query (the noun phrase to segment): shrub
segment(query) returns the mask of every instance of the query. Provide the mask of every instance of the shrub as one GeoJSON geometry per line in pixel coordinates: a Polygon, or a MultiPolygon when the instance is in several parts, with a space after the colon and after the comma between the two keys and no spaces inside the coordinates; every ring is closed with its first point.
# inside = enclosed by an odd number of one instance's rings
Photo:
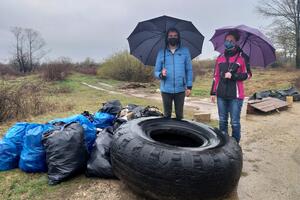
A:
{"type": "Polygon", "coordinates": [[[97,64],[94,60],[90,58],[86,58],[83,62],[78,63],[74,65],[73,70],[80,73],[90,75],[97,75],[97,66],[98,68],[99,64],[97,64]]]}
{"type": "Polygon", "coordinates": [[[0,122],[6,121],[12,119],[17,119],[26,117],[30,115],[38,115],[44,113],[49,110],[52,106],[46,101],[42,92],[42,84],[23,83],[18,86],[11,84],[5,84],[3,81],[0,85],[0,122]]]}
{"type": "Polygon", "coordinates": [[[9,65],[5,65],[0,63],[0,75],[1,77],[6,76],[19,76],[21,75],[16,69],[9,65]]]}
{"type": "Polygon", "coordinates": [[[61,59],[61,60],[56,61],[45,64],[44,63],[41,67],[42,73],[42,78],[46,81],[60,81],[65,79],[70,73],[72,66],[71,62],[61,59]]]}
{"type": "Polygon", "coordinates": [[[194,78],[196,78],[198,76],[209,76],[209,77],[213,76],[213,73],[215,65],[215,60],[210,59],[207,59],[203,60],[197,60],[193,61],[193,70],[194,78]]]}
{"type": "Polygon", "coordinates": [[[79,73],[90,75],[97,75],[97,67],[93,66],[77,66],[73,68],[73,70],[79,73]]]}
{"type": "Polygon", "coordinates": [[[144,82],[148,82],[153,81],[154,77],[153,76],[153,67],[147,66],[145,66],[139,61],[135,58],[129,54],[129,52],[125,50],[117,53],[111,56],[107,59],[105,61],[100,67],[98,71],[99,76],[102,78],[114,79],[123,81],[144,82]]]}

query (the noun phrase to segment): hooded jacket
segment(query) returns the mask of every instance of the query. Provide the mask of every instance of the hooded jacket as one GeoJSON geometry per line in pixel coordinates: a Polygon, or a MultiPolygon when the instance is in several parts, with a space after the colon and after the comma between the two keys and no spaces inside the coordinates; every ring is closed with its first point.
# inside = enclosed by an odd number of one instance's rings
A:
{"type": "Polygon", "coordinates": [[[192,84],[193,76],[191,56],[188,48],[182,47],[179,46],[175,51],[174,54],[168,48],[164,49],[161,49],[158,53],[155,66],[154,75],[157,79],[161,80],[160,83],[160,88],[161,92],[170,93],[178,93],[183,92],[187,89],[192,89],[192,84]],[[166,68],[167,73],[165,78],[161,74],[162,68],[166,68]]]}

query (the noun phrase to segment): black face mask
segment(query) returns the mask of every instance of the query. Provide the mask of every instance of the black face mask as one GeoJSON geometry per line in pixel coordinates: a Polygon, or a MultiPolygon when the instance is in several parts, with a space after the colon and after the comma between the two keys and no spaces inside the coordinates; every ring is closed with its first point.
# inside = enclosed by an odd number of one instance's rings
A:
{"type": "Polygon", "coordinates": [[[171,44],[169,45],[174,46],[178,44],[179,43],[179,39],[177,38],[168,38],[168,44],[171,44]]]}
{"type": "Polygon", "coordinates": [[[225,56],[227,57],[231,57],[237,54],[235,53],[238,53],[238,50],[239,49],[235,48],[230,50],[225,49],[225,56]]]}

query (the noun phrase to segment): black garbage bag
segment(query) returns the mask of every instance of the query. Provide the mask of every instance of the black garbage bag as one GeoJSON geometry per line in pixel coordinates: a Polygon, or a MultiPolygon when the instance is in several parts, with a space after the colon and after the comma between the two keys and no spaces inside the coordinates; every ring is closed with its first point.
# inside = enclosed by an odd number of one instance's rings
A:
{"type": "Polygon", "coordinates": [[[86,176],[90,177],[109,178],[115,178],[115,175],[113,174],[112,167],[110,161],[110,147],[113,136],[113,129],[112,127],[108,127],[104,129],[98,134],[98,135],[93,147],[90,158],[89,159],[87,165],[86,176]]]}
{"type": "Polygon", "coordinates": [[[163,115],[163,114],[157,107],[153,106],[146,106],[146,107],[133,104],[128,104],[127,106],[123,108],[117,116],[115,120],[113,125],[114,129],[115,130],[128,121],[139,118],[144,117],[148,117],[153,116],[162,117],[163,115]]]}
{"type": "Polygon", "coordinates": [[[134,104],[129,104],[125,107],[130,111],[134,111],[132,110],[136,108],[139,107],[138,105],[134,104]]]}
{"type": "Polygon", "coordinates": [[[89,111],[85,111],[82,113],[80,114],[86,117],[86,118],[90,120],[90,122],[93,122],[94,121],[93,114],[92,115],[89,111]]]}
{"type": "Polygon", "coordinates": [[[281,90],[277,90],[277,94],[278,93],[282,96],[283,96],[284,101],[286,98],[286,96],[293,96],[293,101],[299,101],[300,99],[300,94],[298,90],[294,87],[292,87],[287,89],[281,90]]]}
{"type": "Polygon", "coordinates": [[[116,115],[121,111],[122,107],[122,106],[119,100],[113,100],[109,101],[105,102],[107,103],[103,103],[103,107],[99,110],[99,112],[108,113],[114,115],[116,115]]]}
{"type": "Polygon", "coordinates": [[[134,119],[142,117],[159,116],[163,116],[162,112],[160,112],[158,108],[154,106],[148,106],[144,107],[142,106],[139,106],[135,107],[132,111],[134,114],[134,119]]]}
{"type": "Polygon", "coordinates": [[[254,100],[258,99],[259,100],[267,97],[271,97],[269,96],[272,95],[273,92],[271,90],[267,90],[265,91],[257,92],[252,95],[249,99],[250,100],[254,100]]]}
{"type": "Polygon", "coordinates": [[[48,173],[49,185],[57,184],[65,180],[74,176],[79,173],[84,171],[86,166],[87,160],[87,150],[85,145],[84,136],[84,130],[82,126],[78,123],[70,123],[65,125],[58,130],[50,131],[44,134],[42,141],[45,148],[46,154],[46,160],[48,168],[48,173]]]}
{"type": "Polygon", "coordinates": [[[142,115],[143,117],[158,116],[163,116],[163,114],[157,107],[153,106],[148,106],[144,108],[142,115]]]}
{"type": "Polygon", "coordinates": [[[292,96],[296,94],[299,94],[299,91],[294,87],[293,87],[286,89],[282,90],[278,90],[278,92],[284,96],[292,96]]]}
{"type": "Polygon", "coordinates": [[[286,96],[293,96],[293,100],[295,101],[299,101],[300,99],[300,94],[298,90],[294,87],[291,87],[291,88],[280,90],[268,90],[254,93],[249,99],[250,100],[254,100],[259,99],[259,100],[267,97],[271,97],[279,99],[284,101],[286,100],[286,96]]]}
{"type": "Polygon", "coordinates": [[[114,131],[117,129],[123,124],[127,122],[128,122],[128,120],[123,118],[118,118],[114,121],[113,128],[114,131]]]}
{"type": "Polygon", "coordinates": [[[293,101],[300,101],[300,93],[298,94],[293,95],[293,101]]]}

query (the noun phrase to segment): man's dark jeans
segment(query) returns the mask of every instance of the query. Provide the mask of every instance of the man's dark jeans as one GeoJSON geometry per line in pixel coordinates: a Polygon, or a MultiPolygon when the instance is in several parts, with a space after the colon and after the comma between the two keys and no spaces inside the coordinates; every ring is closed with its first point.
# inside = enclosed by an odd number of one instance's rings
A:
{"type": "Polygon", "coordinates": [[[172,104],[174,100],[175,109],[176,119],[181,120],[183,117],[183,109],[185,96],[185,92],[175,93],[166,93],[162,92],[161,94],[162,96],[164,112],[164,117],[169,118],[171,118],[172,112],[172,104]]]}
{"type": "Polygon", "coordinates": [[[217,97],[217,101],[219,117],[219,126],[220,130],[228,134],[228,113],[230,114],[232,131],[232,137],[234,137],[235,138],[237,142],[239,142],[241,137],[241,133],[240,116],[243,103],[243,99],[226,99],[219,97],[217,97]]]}

